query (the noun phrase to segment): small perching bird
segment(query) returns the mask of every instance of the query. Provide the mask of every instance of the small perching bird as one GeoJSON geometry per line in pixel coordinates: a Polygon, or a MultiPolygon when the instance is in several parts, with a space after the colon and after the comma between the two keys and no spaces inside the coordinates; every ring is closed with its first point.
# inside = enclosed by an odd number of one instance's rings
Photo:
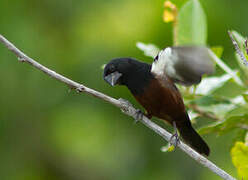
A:
{"type": "Polygon", "coordinates": [[[128,88],[136,99],[146,110],[146,117],[151,118],[154,116],[164,120],[174,126],[179,130],[180,134],[184,141],[201,154],[209,155],[210,151],[209,147],[193,128],[186,110],[180,93],[174,83],[178,83],[187,86],[200,83],[203,74],[212,74],[214,71],[214,65],[209,54],[208,48],[201,46],[179,46],[177,47],[169,47],[163,50],[156,56],[152,65],[138,61],[132,58],[118,58],[112,60],[105,66],[103,76],[105,81],[109,83],[112,87],[117,84],[127,86],[128,88]]]}

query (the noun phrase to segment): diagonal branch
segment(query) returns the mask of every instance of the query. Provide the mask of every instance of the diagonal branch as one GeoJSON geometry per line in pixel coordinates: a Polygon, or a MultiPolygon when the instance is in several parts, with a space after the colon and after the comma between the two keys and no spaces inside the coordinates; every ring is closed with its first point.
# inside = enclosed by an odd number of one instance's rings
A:
{"type": "MultiPolygon", "coordinates": [[[[247,66],[248,66],[248,62],[244,54],[241,50],[236,40],[235,40],[231,31],[228,31],[228,33],[233,44],[237,53],[240,57],[242,60],[244,65],[245,64],[247,66]]],[[[247,39],[245,42],[246,50],[247,54],[248,53],[247,44],[247,39]]]]}
{"type": "MultiPolygon", "coordinates": [[[[91,95],[103,100],[114,105],[122,110],[126,114],[136,119],[137,114],[137,110],[131,104],[126,101],[122,99],[118,100],[102,93],[87,87],[82,84],[76,82],[57,73],[40,64],[25,54],[17,48],[10,42],[4,37],[0,34],[0,42],[5,45],[8,49],[16,55],[21,62],[26,62],[38,69],[42,71],[46,74],[55,79],[62,82],[78,92],[84,92],[91,95]]],[[[224,179],[229,180],[236,180],[234,178],[206,158],[201,155],[195,151],[187,145],[182,142],[178,144],[179,148],[199,163],[204,166],[210,169],[210,170],[224,179]]],[[[168,132],[150,120],[144,115],[140,121],[146,126],[151,129],[160,136],[167,141],[169,141],[172,135],[168,132]]]]}
{"type": "Polygon", "coordinates": [[[246,38],[245,43],[245,47],[246,53],[248,56],[248,40],[246,38]]]}

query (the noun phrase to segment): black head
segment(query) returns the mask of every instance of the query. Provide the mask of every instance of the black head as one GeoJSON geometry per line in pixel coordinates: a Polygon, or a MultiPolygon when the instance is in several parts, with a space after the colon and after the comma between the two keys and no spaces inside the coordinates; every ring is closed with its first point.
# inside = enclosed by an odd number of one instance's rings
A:
{"type": "Polygon", "coordinates": [[[123,85],[127,84],[125,82],[126,77],[130,75],[129,74],[135,73],[136,67],[135,62],[136,60],[129,58],[119,58],[111,60],[106,66],[105,65],[103,76],[104,80],[112,86],[117,85],[115,84],[123,85]]]}
{"type": "Polygon", "coordinates": [[[115,84],[121,85],[125,85],[132,91],[136,91],[137,88],[141,89],[137,86],[144,86],[144,83],[150,79],[151,73],[150,74],[151,65],[144,63],[138,61],[132,58],[118,58],[112,60],[105,66],[103,76],[104,80],[112,86],[117,85],[115,84]]]}

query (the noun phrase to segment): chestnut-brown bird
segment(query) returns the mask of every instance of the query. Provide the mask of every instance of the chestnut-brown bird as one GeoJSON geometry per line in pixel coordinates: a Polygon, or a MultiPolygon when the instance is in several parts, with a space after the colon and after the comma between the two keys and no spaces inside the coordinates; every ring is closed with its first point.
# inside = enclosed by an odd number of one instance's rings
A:
{"type": "Polygon", "coordinates": [[[146,110],[146,115],[148,118],[157,117],[166,121],[172,125],[175,125],[180,134],[180,135],[185,142],[201,154],[209,155],[210,151],[209,147],[193,128],[188,115],[181,95],[174,83],[178,83],[187,86],[199,83],[203,74],[211,74],[215,69],[209,54],[208,48],[201,46],[180,46],[178,47],[169,47],[163,50],[156,56],[152,65],[138,61],[132,58],[119,58],[111,60],[105,67],[103,76],[105,81],[106,81],[113,86],[117,84],[127,86],[135,98],[146,110]]]}

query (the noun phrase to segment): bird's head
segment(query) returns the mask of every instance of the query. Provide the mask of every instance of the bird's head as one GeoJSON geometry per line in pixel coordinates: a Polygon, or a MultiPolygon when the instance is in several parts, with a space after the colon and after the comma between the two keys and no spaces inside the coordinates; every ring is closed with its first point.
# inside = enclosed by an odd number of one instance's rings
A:
{"type": "Polygon", "coordinates": [[[104,70],[103,76],[104,80],[112,86],[119,85],[126,85],[126,83],[125,82],[127,77],[133,73],[131,72],[136,70],[135,69],[134,60],[130,58],[119,58],[111,60],[108,64],[105,65],[104,70]]]}

